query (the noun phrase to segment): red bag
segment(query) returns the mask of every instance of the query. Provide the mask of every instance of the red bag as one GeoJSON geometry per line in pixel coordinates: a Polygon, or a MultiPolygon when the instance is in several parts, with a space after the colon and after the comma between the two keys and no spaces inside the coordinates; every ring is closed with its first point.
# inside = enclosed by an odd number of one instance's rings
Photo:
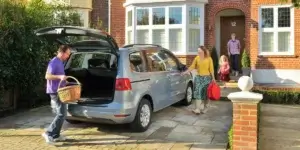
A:
{"type": "Polygon", "coordinates": [[[221,90],[219,86],[216,82],[211,82],[208,87],[207,92],[208,99],[213,100],[220,100],[221,92],[221,90]]]}

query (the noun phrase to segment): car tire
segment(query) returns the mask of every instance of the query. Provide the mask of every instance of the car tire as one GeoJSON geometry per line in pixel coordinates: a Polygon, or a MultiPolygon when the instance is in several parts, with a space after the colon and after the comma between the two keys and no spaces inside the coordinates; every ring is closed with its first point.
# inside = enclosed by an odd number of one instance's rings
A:
{"type": "Polygon", "coordinates": [[[66,123],[67,122],[71,124],[79,124],[83,122],[75,120],[66,119],[66,123]]]}
{"type": "Polygon", "coordinates": [[[131,130],[135,132],[143,132],[147,130],[151,123],[152,113],[152,108],[150,103],[148,99],[143,98],[140,102],[138,107],[136,115],[134,120],[130,125],[131,130]]]}
{"type": "Polygon", "coordinates": [[[192,103],[193,95],[193,87],[191,83],[189,83],[186,89],[186,92],[185,97],[182,101],[182,104],[186,106],[188,106],[192,103]]]}

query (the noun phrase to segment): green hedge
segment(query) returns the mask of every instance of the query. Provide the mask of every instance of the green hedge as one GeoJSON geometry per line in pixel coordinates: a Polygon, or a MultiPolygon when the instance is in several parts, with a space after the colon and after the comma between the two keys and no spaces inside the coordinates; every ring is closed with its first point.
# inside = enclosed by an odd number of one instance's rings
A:
{"type": "Polygon", "coordinates": [[[233,124],[230,128],[230,130],[228,132],[228,139],[229,140],[228,143],[229,141],[228,145],[229,143],[228,147],[229,145],[228,149],[231,150],[233,149],[232,144],[233,146],[233,124]]]}
{"type": "Polygon", "coordinates": [[[275,104],[300,104],[300,92],[288,91],[270,90],[253,90],[253,92],[259,93],[263,94],[263,98],[262,103],[275,104]]]}
{"type": "Polygon", "coordinates": [[[80,15],[69,7],[66,6],[46,4],[43,0],[32,0],[27,3],[20,3],[9,0],[0,0],[0,76],[0,107],[3,100],[3,94],[9,90],[14,89],[18,89],[20,98],[19,101],[29,105],[36,105],[30,103],[37,103],[32,100],[41,95],[39,92],[45,93],[45,79],[44,79],[47,63],[55,54],[58,46],[39,38],[34,34],[34,30],[48,26],[63,25],[81,25],[80,15]],[[36,90],[41,89],[43,90],[36,90]]]}

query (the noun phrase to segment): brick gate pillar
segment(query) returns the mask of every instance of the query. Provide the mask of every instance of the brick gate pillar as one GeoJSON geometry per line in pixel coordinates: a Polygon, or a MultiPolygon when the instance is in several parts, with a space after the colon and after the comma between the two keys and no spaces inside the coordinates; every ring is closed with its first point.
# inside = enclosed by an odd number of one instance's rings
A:
{"type": "Polygon", "coordinates": [[[254,93],[249,91],[253,88],[253,81],[250,77],[246,76],[242,76],[238,81],[238,86],[241,90],[241,92],[229,93],[228,97],[233,103],[233,142],[232,144],[233,150],[257,150],[258,130],[258,104],[262,99],[263,98],[262,94],[254,93]]]}

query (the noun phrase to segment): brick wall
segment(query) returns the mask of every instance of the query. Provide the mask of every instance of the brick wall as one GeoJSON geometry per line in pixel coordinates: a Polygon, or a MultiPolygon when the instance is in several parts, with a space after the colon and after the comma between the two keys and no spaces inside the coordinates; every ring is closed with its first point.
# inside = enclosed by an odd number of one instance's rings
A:
{"type": "MultiPolygon", "coordinates": [[[[215,16],[221,11],[227,9],[237,9],[242,11],[245,15],[245,35],[246,39],[245,44],[245,48],[250,52],[251,62],[251,67],[255,69],[275,69],[273,68],[282,69],[300,69],[300,58],[297,57],[300,55],[300,42],[295,43],[295,56],[281,56],[261,57],[257,57],[259,48],[258,43],[258,29],[257,31],[258,23],[258,11],[259,5],[266,4],[279,4],[278,0],[227,0],[226,2],[219,0],[210,0],[206,6],[205,31],[205,46],[210,47],[215,45],[215,16]]],[[[125,43],[125,9],[123,6],[124,0],[113,0],[111,7],[111,34],[116,40],[119,46],[123,46],[125,43]]],[[[194,57],[195,56],[178,56],[183,63],[189,65],[194,57]]],[[[295,9],[295,25],[300,21],[300,10],[295,9]]],[[[295,42],[300,37],[300,26],[295,26],[295,42]]]]}
{"type": "MultiPolygon", "coordinates": [[[[300,58],[297,57],[300,55],[300,42],[297,42],[300,37],[300,26],[296,25],[300,23],[300,9],[295,9],[294,17],[295,21],[295,28],[294,32],[295,38],[294,37],[295,45],[295,55],[293,56],[280,56],[258,57],[258,48],[259,50],[258,39],[259,31],[255,28],[251,28],[250,31],[250,41],[251,39],[250,48],[251,62],[251,66],[257,69],[274,69],[272,68],[281,69],[300,69],[300,58]]],[[[258,27],[258,19],[259,13],[258,15],[259,6],[261,5],[278,4],[278,0],[252,0],[251,3],[251,20],[254,25],[254,27],[258,27]]]]}
{"type": "Polygon", "coordinates": [[[111,9],[111,30],[110,34],[115,38],[117,43],[118,43],[119,47],[124,45],[125,43],[125,17],[126,17],[125,13],[125,9],[123,6],[126,0],[112,0],[111,9]]]}
{"type": "Polygon", "coordinates": [[[104,29],[108,29],[108,0],[93,0],[92,3],[93,10],[92,11],[90,17],[91,15],[91,22],[92,24],[96,24],[99,18],[101,20],[103,24],[102,24],[104,29]]]}
{"type": "Polygon", "coordinates": [[[233,103],[233,150],[257,150],[257,141],[258,121],[258,104],[254,103],[233,103]]]}

